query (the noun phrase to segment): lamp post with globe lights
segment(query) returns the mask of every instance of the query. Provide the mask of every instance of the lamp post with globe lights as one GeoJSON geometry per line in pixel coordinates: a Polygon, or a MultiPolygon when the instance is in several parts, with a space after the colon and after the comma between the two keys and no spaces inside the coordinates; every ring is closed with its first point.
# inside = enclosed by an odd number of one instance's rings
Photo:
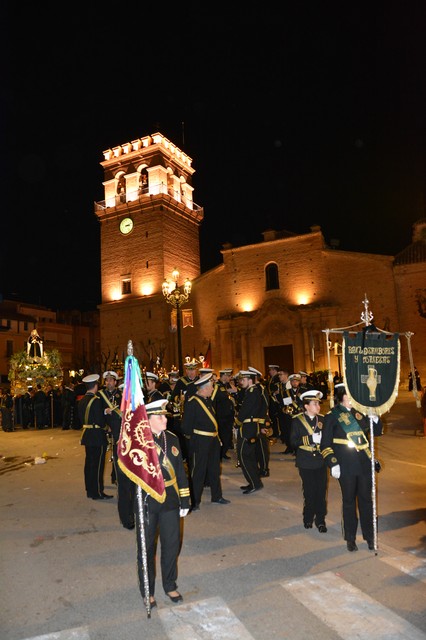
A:
{"type": "Polygon", "coordinates": [[[176,311],[177,344],[178,348],[178,367],[181,375],[183,372],[183,361],[182,354],[181,331],[181,309],[184,304],[188,302],[192,287],[191,281],[187,278],[182,286],[178,284],[180,274],[178,270],[175,268],[172,273],[172,282],[165,280],[162,285],[162,292],[166,300],[176,311]]]}

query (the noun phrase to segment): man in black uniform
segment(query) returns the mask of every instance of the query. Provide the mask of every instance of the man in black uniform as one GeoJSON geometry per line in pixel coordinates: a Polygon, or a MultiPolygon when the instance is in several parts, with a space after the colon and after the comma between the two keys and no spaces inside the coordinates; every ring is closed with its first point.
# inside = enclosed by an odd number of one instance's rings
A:
{"type": "MultiPolygon", "coordinates": [[[[178,439],[175,435],[166,430],[167,422],[167,399],[163,398],[152,402],[146,405],[146,409],[149,425],[151,429],[166,490],[165,502],[159,502],[147,493],[144,497],[144,529],[146,540],[146,548],[149,590],[151,607],[155,607],[156,547],[159,538],[161,546],[161,571],[162,585],[165,593],[174,604],[180,602],[184,599],[177,589],[176,581],[178,574],[177,563],[181,545],[181,533],[180,518],[188,515],[190,503],[190,494],[187,477],[183,462],[178,439]]],[[[140,514],[136,508],[137,567],[140,593],[145,599],[140,514]]]]}
{"type": "Polygon", "coordinates": [[[264,398],[260,387],[254,383],[256,375],[250,370],[240,371],[241,386],[245,391],[242,403],[235,422],[238,426],[237,446],[238,450],[238,459],[245,478],[249,484],[241,488],[244,494],[249,494],[258,491],[264,487],[259,474],[259,469],[256,456],[256,443],[259,437],[260,426],[265,424],[267,414],[264,398]]]}
{"type": "Polygon", "coordinates": [[[280,436],[279,420],[278,415],[281,408],[277,397],[279,389],[279,383],[280,381],[278,373],[280,369],[279,365],[273,364],[268,365],[268,375],[266,388],[268,396],[268,411],[271,422],[272,435],[271,444],[275,444],[280,436]]]}
{"type": "MultiPolygon", "coordinates": [[[[343,529],[348,551],[352,552],[357,550],[356,535],[358,526],[357,507],[358,507],[362,533],[370,550],[374,550],[374,534],[372,488],[372,475],[371,452],[369,446],[370,422],[368,418],[353,408],[344,383],[335,386],[334,407],[325,415],[324,426],[321,441],[321,453],[330,470],[333,477],[339,480],[342,496],[342,507],[343,529]]],[[[373,417],[373,436],[382,436],[382,422],[378,416],[373,417]]]]}
{"type": "Polygon", "coordinates": [[[283,454],[286,455],[295,453],[291,445],[290,440],[292,416],[304,409],[303,408],[299,394],[299,387],[301,378],[299,374],[294,373],[289,376],[289,379],[285,389],[283,390],[284,420],[283,424],[284,428],[284,437],[286,448],[283,454]]]}
{"type": "Polygon", "coordinates": [[[303,499],[303,522],[306,529],[312,528],[314,522],[320,533],[328,532],[325,521],[326,509],[327,469],[320,451],[321,436],[323,425],[323,417],[320,413],[322,393],[316,390],[309,390],[301,394],[300,399],[303,405],[303,412],[293,415],[291,427],[291,446],[296,452],[296,463],[302,483],[303,499]]]}
{"type": "Polygon", "coordinates": [[[304,371],[299,371],[300,378],[299,389],[299,395],[306,392],[314,389],[313,385],[310,381],[308,373],[304,371]]]}
{"type": "Polygon", "coordinates": [[[74,390],[76,397],[77,409],[75,412],[75,419],[73,422],[72,428],[79,431],[82,427],[79,416],[78,405],[80,401],[84,396],[86,392],[86,386],[81,378],[77,378],[74,390]]]}
{"type": "Polygon", "coordinates": [[[102,400],[106,421],[110,431],[112,442],[112,466],[111,481],[117,483],[117,503],[119,518],[122,525],[128,529],[133,529],[135,525],[134,518],[134,493],[135,485],[123,472],[118,464],[117,446],[120,435],[122,420],[121,404],[122,396],[121,390],[117,388],[118,374],[114,371],[107,371],[103,373],[104,387],[98,393],[102,400]]]}
{"type": "Polygon", "coordinates": [[[188,361],[184,363],[185,371],[185,375],[180,377],[171,393],[170,401],[174,403],[179,402],[181,407],[181,416],[182,418],[185,398],[189,388],[191,390],[190,394],[195,393],[196,389],[194,388],[193,383],[199,377],[197,370],[199,362],[194,359],[192,361],[188,361]]]}
{"type": "Polygon", "coordinates": [[[173,407],[173,432],[178,435],[180,442],[184,460],[189,460],[188,440],[183,434],[181,426],[186,398],[195,393],[196,389],[193,383],[199,378],[198,371],[199,362],[194,359],[191,361],[188,356],[184,364],[185,374],[178,379],[170,394],[169,401],[173,407]]]}
{"type": "Polygon", "coordinates": [[[256,458],[259,470],[260,477],[269,477],[270,475],[269,465],[270,455],[270,442],[269,438],[271,422],[269,414],[269,399],[266,386],[262,381],[263,381],[262,373],[256,369],[249,366],[247,369],[255,374],[255,384],[260,388],[265,405],[266,415],[265,421],[263,423],[259,421],[259,435],[255,445],[256,449],[256,458]]]}
{"type": "Polygon", "coordinates": [[[206,477],[208,477],[211,494],[211,502],[219,504],[228,504],[230,501],[223,498],[220,477],[220,453],[221,445],[218,433],[218,425],[211,397],[213,390],[212,372],[193,382],[197,392],[186,401],[182,422],[182,432],[189,437],[189,445],[190,467],[192,486],[192,511],[199,510],[206,477]]]}
{"type": "Polygon", "coordinates": [[[106,416],[102,399],[97,395],[99,376],[98,374],[91,374],[82,379],[86,387],[86,393],[79,402],[78,407],[79,418],[82,425],[83,431],[80,443],[85,446],[86,453],[84,471],[85,485],[87,497],[96,500],[105,499],[109,499],[113,497],[104,493],[104,482],[103,478],[106,452],[108,447],[106,416]]]}
{"type": "Polygon", "coordinates": [[[73,424],[76,419],[75,413],[76,409],[76,397],[73,383],[70,381],[68,384],[63,386],[63,390],[61,399],[62,409],[62,430],[68,430],[72,428],[73,424]]]}
{"type": "Polygon", "coordinates": [[[145,372],[144,376],[145,384],[144,394],[145,400],[145,404],[158,400],[165,399],[164,395],[159,391],[157,387],[158,379],[158,375],[151,372],[145,372]]]}
{"type": "Polygon", "coordinates": [[[233,398],[229,391],[229,381],[232,373],[232,369],[219,370],[219,379],[216,381],[212,395],[212,398],[215,408],[218,425],[219,437],[222,443],[221,450],[221,459],[230,461],[231,457],[227,455],[227,451],[233,449],[233,428],[235,417],[235,403],[233,398]]]}

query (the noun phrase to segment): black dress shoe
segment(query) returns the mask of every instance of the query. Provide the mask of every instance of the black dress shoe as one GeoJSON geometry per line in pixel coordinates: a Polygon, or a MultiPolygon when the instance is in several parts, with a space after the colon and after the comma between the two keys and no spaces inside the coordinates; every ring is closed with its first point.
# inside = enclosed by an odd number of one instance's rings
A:
{"type": "Polygon", "coordinates": [[[250,488],[243,491],[243,494],[250,494],[258,491],[262,489],[263,488],[263,484],[259,485],[261,486],[255,487],[250,487],[250,488]]]}
{"type": "Polygon", "coordinates": [[[249,484],[249,485],[240,486],[240,489],[244,491],[253,487],[249,484]]]}
{"type": "Polygon", "coordinates": [[[270,472],[269,469],[267,470],[262,471],[258,474],[262,477],[268,477],[270,476],[270,472]]]}
{"type": "Polygon", "coordinates": [[[102,493],[100,497],[100,499],[112,499],[113,497],[112,495],[108,495],[104,493],[102,493]]]}
{"type": "Polygon", "coordinates": [[[199,504],[195,504],[195,505],[191,507],[191,511],[194,512],[192,511],[196,511],[200,510],[200,506],[199,504]]]}
{"type": "Polygon", "coordinates": [[[366,540],[368,547],[369,550],[374,550],[375,548],[374,544],[374,540],[366,540]]]}
{"type": "Polygon", "coordinates": [[[125,524],[123,522],[123,527],[127,529],[132,530],[135,528],[135,524],[134,522],[130,522],[125,524]]]}
{"type": "Polygon", "coordinates": [[[321,533],[325,533],[327,532],[327,528],[325,524],[324,523],[322,524],[317,525],[318,531],[321,533]]]}
{"type": "Polygon", "coordinates": [[[311,523],[304,523],[304,528],[307,529],[311,529],[313,526],[314,525],[310,522],[311,523]]]}
{"type": "MultiPolygon", "coordinates": [[[[151,609],[157,606],[157,604],[155,598],[151,597],[150,598],[150,607],[151,609]]],[[[144,603],[146,607],[146,600],[144,597],[144,603]]]]}
{"type": "Polygon", "coordinates": [[[170,598],[170,599],[172,602],[177,603],[183,601],[183,596],[178,592],[177,591],[178,595],[177,596],[173,596],[168,593],[165,594],[170,598]]]}
{"type": "Polygon", "coordinates": [[[231,501],[226,499],[222,497],[217,500],[213,500],[211,501],[212,503],[221,504],[229,504],[230,502],[231,501]]]}
{"type": "Polygon", "coordinates": [[[355,541],[347,541],[347,550],[351,552],[357,551],[358,549],[358,548],[355,541]]]}

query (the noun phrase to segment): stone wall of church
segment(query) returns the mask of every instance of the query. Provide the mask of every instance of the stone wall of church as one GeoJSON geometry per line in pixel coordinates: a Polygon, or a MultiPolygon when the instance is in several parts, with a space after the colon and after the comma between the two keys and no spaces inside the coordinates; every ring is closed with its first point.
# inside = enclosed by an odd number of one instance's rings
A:
{"type": "MultiPolygon", "coordinates": [[[[410,332],[414,334],[410,339],[413,361],[419,372],[423,386],[426,386],[426,263],[417,263],[397,266],[394,270],[396,295],[398,300],[399,328],[401,333],[410,332]]],[[[401,381],[408,385],[409,359],[407,341],[405,337],[401,336],[401,381]]]]}

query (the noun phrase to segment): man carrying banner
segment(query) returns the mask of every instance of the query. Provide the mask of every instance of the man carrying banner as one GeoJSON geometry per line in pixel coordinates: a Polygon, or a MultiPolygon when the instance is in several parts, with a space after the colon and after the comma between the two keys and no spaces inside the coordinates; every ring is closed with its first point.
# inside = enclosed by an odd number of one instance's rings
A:
{"type": "MultiPolygon", "coordinates": [[[[361,331],[349,331],[350,327],[331,330],[343,334],[342,354],[344,383],[335,385],[334,406],[326,416],[321,444],[321,452],[334,477],[340,480],[343,502],[343,517],[344,535],[349,552],[358,550],[355,540],[357,529],[357,504],[359,512],[362,532],[370,550],[377,550],[376,472],[380,471],[380,464],[375,459],[375,436],[382,435],[381,415],[390,410],[398,394],[400,371],[400,347],[399,334],[378,329],[372,323],[373,315],[369,307],[369,302],[366,294],[363,301],[364,309],[360,319],[366,324],[361,331]]],[[[327,341],[330,332],[326,329],[327,341]]],[[[332,372],[329,365],[329,379],[332,372]]]]}
{"type": "Polygon", "coordinates": [[[140,591],[146,606],[148,617],[155,606],[155,569],[157,538],[161,545],[161,572],[164,591],[171,601],[176,603],[182,601],[182,595],[176,590],[177,568],[177,560],[181,545],[180,528],[180,517],[185,517],[189,513],[190,495],[188,479],[185,469],[177,436],[166,430],[167,422],[166,398],[155,401],[145,406],[142,388],[142,379],[139,365],[133,354],[133,345],[129,339],[121,408],[123,416],[120,437],[117,449],[118,453],[118,463],[121,469],[136,485],[135,516],[137,540],[137,569],[140,591]]]}
{"type": "MultiPolygon", "coordinates": [[[[325,417],[321,440],[321,453],[330,470],[333,477],[339,480],[343,503],[342,507],[343,529],[348,551],[352,552],[357,550],[356,539],[358,524],[357,509],[359,513],[362,534],[370,550],[374,550],[373,500],[372,495],[371,455],[369,443],[370,423],[368,418],[353,408],[344,383],[335,385],[334,406],[325,417]]],[[[374,416],[372,420],[374,425],[374,436],[382,435],[382,422],[378,416],[374,416]]]]}
{"type": "MultiPolygon", "coordinates": [[[[158,533],[161,546],[161,565],[162,585],[165,592],[172,602],[176,603],[183,600],[182,596],[176,589],[177,571],[177,561],[181,545],[180,530],[180,517],[184,517],[189,513],[190,499],[190,490],[177,436],[166,430],[167,422],[167,399],[152,402],[146,405],[146,411],[164,481],[166,493],[164,502],[160,503],[153,497],[148,494],[144,497],[144,510],[148,574],[151,609],[155,604],[155,575],[156,539],[158,533]]],[[[136,509],[137,544],[138,548],[137,557],[138,578],[142,597],[145,597],[142,554],[142,550],[140,542],[140,523],[138,511],[136,509]]]]}

